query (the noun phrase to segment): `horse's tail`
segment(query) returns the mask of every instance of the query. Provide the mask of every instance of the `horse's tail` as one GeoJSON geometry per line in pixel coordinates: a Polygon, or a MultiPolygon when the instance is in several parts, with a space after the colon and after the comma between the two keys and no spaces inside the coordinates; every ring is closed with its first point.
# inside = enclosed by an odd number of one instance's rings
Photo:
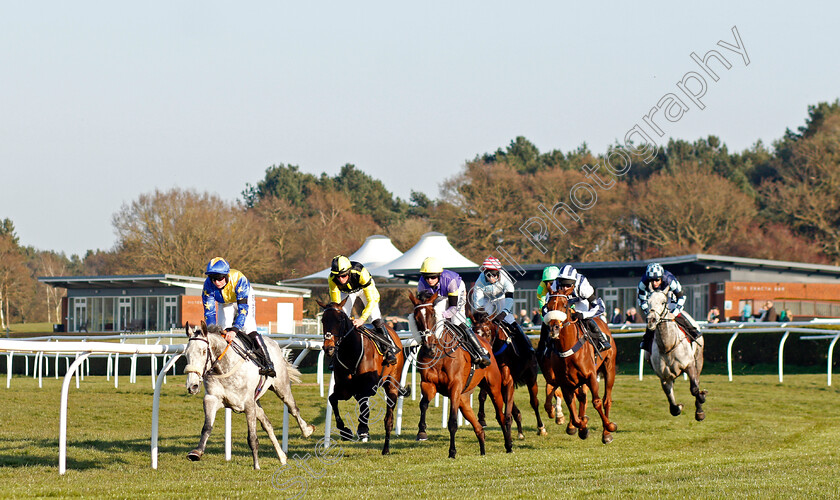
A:
{"type": "Polygon", "coordinates": [[[292,351],[286,348],[281,349],[283,362],[286,364],[286,370],[290,381],[298,384],[302,382],[301,376],[301,372],[290,362],[289,357],[292,351]]]}

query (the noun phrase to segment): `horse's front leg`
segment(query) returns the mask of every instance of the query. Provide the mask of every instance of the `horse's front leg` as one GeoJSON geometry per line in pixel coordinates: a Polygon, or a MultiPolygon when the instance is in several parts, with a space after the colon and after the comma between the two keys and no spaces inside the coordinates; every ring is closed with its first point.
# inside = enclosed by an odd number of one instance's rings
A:
{"type": "Polygon", "coordinates": [[[255,407],[255,413],[256,419],[260,422],[261,426],[267,433],[274,447],[279,459],[284,466],[287,461],[287,457],[283,450],[274,433],[273,427],[266,415],[262,407],[258,404],[255,407]]]}
{"type": "Polygon", "coordinates": [[[250,401],[245,404],[244,411],[246,418],[248,437],[248,443],[253,455],[253,466],[254,470],[260,470],[258,455],[258,438],[256,428],[256,405],[255,401],[250,401]]]}
{"type": "Polygon", "coordinates": [[[356,432],[361,442],[366,443],[369,439],[369,425],[368,425],[370,417],[370,398],[374,396],[364,396],[366,397],[357,398],[359,409],[359,415],[357,431],[356,432]]]}
{"type": "Polygon", "coordinates": [[[535,374],[533,378],[528,381],[528,388],[530,399],[530,403],[535,415],[538,427],[537,435],[546,435],[547,431],[541,419],[539,409],[538,386],[535,374]]]}
{"type": "Polygon", "coordinates": [[[697,421],[701,421],[705,419],[705,413],[702,407],[703,403],[705,403],[707,391],[699,389],[699,373],[697,373],[696,365],[693,362],[686,370],[690,383],[690,392],[695,398],[695,418],[697,421]]]}
{"type": "Polygon", "coordinates": [[[421,385],[421,389],[422,395],[419,407],[420,409],[420,418],[418,428],[417,441],[426,441],[428,438],[426,431],[427,428],[426,423],[426,413],[431,399],[435,396],[436,390],[435,386],[433,384],[422,382],[421,385]]]}
{"type": "Polygon", "coordinates": [[[333,411],[334,419],[335,417],[336,427],[339,431],[340,438],[343,440],[349,440],[353,437],[353,433],[346,427],[344,422],[340,415],[338,401],[339,403],[339,393],[334,392],[328,399],[333,411]]]}
{"type": "Polygon", "coordinates": [[[398,399],[400,386],[396,385],[389,385],[386,392],[387,398],[387,407],[384,421],[385,433],[385,440],[382,452],[383,456],[390,454],[390,438],[394,422],[393,411],[398,399]]]}
{"type": "Polygon", "coordinates": [[[669,403],[670,411],[671,415],[678,416],[682,413],[683,405],[676,402],[673,390],[673,379],[663,378],[661,381],[661,386],[666,396],[669,403]]]}
{"type": "Polygon", "coordinates": [[[291,383],[281,386],[275,382],[271,389],[275,392],[275,393],[287,407],[291,416],[296,419],[299,426],[304,437],[308,437],[312,435],[316,426],[308,424],[302,417],[291,390],[291,383]]]}
{"type": "Polygon", "coordinates": [[[505,406],[504,399],[502,395],[501,378],[498,372],[493,373],[492,369],[487,369],[487,373],[485,376],[485,380],[481,382],[487,389],[496,410],[497,420],[503,432],[506,453],[512,453],[511,422],[512,419],[510,415],[505,415],[505,406]]]}
{"type": "Polygon", "coordinates": [[[217,412],[222,406],[221,400],[213,395],[206,394],[203,401],[205,420],[202,430],[199,443],[197,447],[188,453],[187,458],[193,461],[199,461],[205,452],[206,445],[212,430],[217,412]]]}
{"type": "MultiPolygon", "coordinates": [[[[453,459],[456,457],[455,436],[458,427],[457,414],[460,408],[461,397],[456,396],[462,392],[463,387],[454,387],[450,386],[450,395],[455,395],[455,397],[450,397],[450,411],[448,421],[448,429],[450,433],[450,437],[449,458],[453,459]]],[[[481,454],[484,455],[484,447],[482,442],[480,441],[481,454]]]]}

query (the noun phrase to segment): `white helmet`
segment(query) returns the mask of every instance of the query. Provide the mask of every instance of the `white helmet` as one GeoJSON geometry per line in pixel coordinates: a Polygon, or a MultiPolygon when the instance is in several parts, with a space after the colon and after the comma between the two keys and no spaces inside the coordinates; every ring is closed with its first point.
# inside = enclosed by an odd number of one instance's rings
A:
{"type": "Polygon", "coordinates": [[[578,275],[577,271],[570,265],[564,265],[560,270],[558,278],[561,284],[574,284],[577,279],[578,275]]]}

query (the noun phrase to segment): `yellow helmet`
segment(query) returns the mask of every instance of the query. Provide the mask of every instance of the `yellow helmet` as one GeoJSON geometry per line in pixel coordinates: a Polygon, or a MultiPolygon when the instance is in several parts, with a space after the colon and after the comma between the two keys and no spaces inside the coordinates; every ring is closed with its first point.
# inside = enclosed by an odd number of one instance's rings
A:
{"type": "Polygon", "coordinates": [[[427,257],[423,262],[419,272],[422,274],[438,274],[442,273],[443,269],[437,258],[433,257],[427,257]]]}
{"type": "Polygon", "coordinates": [[[347,257],[342,255],[338,255],[332,259],[331,268],[331,274],[339,274],[351,270],[351,262],[347,257]]]}

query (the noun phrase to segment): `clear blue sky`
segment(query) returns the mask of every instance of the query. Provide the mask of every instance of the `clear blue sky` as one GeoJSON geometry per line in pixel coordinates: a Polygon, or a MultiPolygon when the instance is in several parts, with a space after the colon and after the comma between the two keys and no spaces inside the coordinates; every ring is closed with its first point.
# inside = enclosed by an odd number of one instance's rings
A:
{"type": "Polygon", "coordinates": [[[530,138],[542,151],[575,148],[585,140],[596,153],[622,136],[688,72],[698,70],[688,55],[718,49],[733,65],[708,86],[702,112],[694,105],[678,122],[663,127],[666,136],[691,140],[715,133],[733,150],[748,148],[758,139],[769,143],[804,122],[808,105],[840,97],[838,9],[837,4],[778,2],[624,2],[613,7],[572,5],[568,2],[427,2],[412,5],[392,2],[124,2],[4,2],[0,3],[0,218],[11,217],[23,244],[81,254],[88,249],[109,249],[116,242],[110,217],[124,204],[155,188],[193,188],[236,200],[247,183],[256,183],[272,163],[298,164],[305,172],[334,174],[347,162],[378,178],[395,194],[406,199],[413,188],[437,198],[439,182],[457,173],[467,159],[508,144],[517,134],[530,138]],[[720,39],[733,44],[732,26],[737,26],[750,59],[748,67],[738,55],[715,45],[720,39]]]}

